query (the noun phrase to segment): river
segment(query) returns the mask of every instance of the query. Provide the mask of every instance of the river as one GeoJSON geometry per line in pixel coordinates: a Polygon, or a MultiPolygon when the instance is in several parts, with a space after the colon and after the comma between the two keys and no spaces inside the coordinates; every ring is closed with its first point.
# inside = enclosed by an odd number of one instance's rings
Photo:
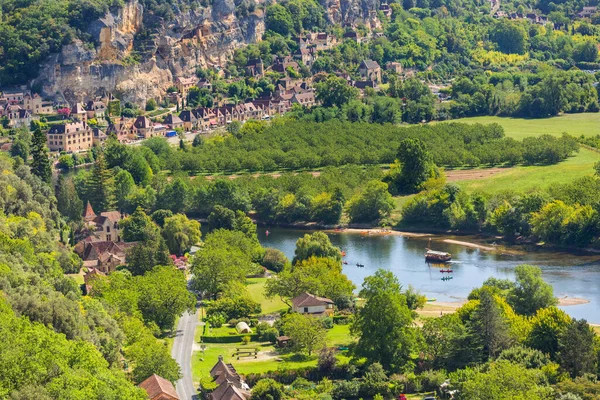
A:
{"type": "MultiPolygon", "coordinates": [[[[428,244],[428,239],[393,235],[362,235],[358,233],[336,232],[328,234],[332,243],[346,252],[344,272],[359,289],[365,277],[370,275],[380,268],[392,271],[398,278],[404,287],[411,285],[430,298],[435,298],[439,301],[460,301],[465,299],[473,288],[480,286],[489,277],[514,279],[514,267],[520,264],[530,264],[542,267],[544,280],[554,286],[554,292],[557,297],[569,296],[586,299],[590,303],[562,307],[571,317],[584,318],[591,323],[600,323],[600,255],[585,253],[573,253],[533,249],[529,251],[512,254],[505,254],[480,250],[443,242],[446,237],[434,237],[431,245],[433,249],[452,253],[453,260],[449,267],[453,269],[452,280],[442,281],[439,267],[428,265],[424,260],[424,250],[428,244]],[[364,264],[364,268],[357,268],[356,263],[364,264]]],[[[266,236],[264,227],[258,227],[258,237],[263,246],[276,248],[284,252],[289,259],[293,258],[296,240],[309,231],[283,228],[268,228],[270,234],[266,236]]],[[[469,238],[460,237],[455,239],[469,241],[469,238]]]]}

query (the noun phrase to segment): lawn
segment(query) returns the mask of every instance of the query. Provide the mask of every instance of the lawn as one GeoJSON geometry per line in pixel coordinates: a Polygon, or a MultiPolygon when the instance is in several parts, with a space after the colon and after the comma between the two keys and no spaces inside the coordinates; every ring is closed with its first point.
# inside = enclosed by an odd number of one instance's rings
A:
{"type": "MultiPolygon", "coordinates": [[[[195,382],[208,378],[210,370],[218,360],[219,355],[223,356],[225,361],[233,364],[237,371],[242,374],[259,373],[278,370],[279,369],[296,369],[316,365],[318,356],[314,355],[310,357],[299,357],[294,354],[289,354],[279,355],[275,353],[275,349],[273,345],[269,343],[259,343],[253,342],[246,346],[240,343],[226,344],[219,344],[207,343],[203,353],[200,349],[194,352],[192,359],[192,366],[193,378],[195,382]],[[247,348],[249,349],[258,348],[262,357],[268,357],[264,359],[244,358],[237,360],[233,353],[239,348],[247,348]]],[[[334,325],[333,328],[327,331],[327,346],[338,347],[342,345],[347,345],[353,340],[350,335],[349,330],[350,325],[334,325]]],[[[337,357],[341,361],[347,361],[348,359],[344,352],[340,352],[337,357]]]]}
{"type": "Polygon", "coordinates": [[[578,114],[568,114],[550,118],[540,119],[532,119],[501,117],[489,116],[466,118],[455,120],[452,122],[477,123],[485,124],[498,123],[504,127],[506,135],[518,140],[531,136],[538,136],[542,134],[549,134],[558,136],[565,132],[573,136],[594,136],[600,134],[600,113],[582,113],[578,114]]]}
{"type": "Polygon", "coordinates": [[[505,191],[526,192],[538,189],[544,189],[553,184],[560,184],[569,183],[576,179],[593,174],[593,166],[595,162],[600,161],[600,154],[596,152],[582,148],[579,153],[556,165],[542,166],[518,166],[488,177],[481,179],[459,181],[455,182],[458,186],[468,191],[478,191],[488,193],[497,193],[505,191]]]}
{"type": "Polygon", "coordinates": [[[289,308],[279,297],[268,299],[265,297],[264,288],[267,278],[248,278],[247,281],[247,287],[249,292],[252,299],[261,304],[262,310],[262,314],[267,314],[276,313],[280,311],[285,310],[289,308]]]}

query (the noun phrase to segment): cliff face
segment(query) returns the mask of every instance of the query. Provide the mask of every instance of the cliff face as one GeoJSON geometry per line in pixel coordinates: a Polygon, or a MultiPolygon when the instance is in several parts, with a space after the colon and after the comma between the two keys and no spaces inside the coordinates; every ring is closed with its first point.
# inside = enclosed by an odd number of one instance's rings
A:
{"type": "MultiPolygon", "coordinates": [[[[197,8],[176,12],[176,17],[171,21],[161,21],[151,30],[145,27],[149,22],[138,0],[130,0],[123,8],[112,10],[102,18],[90,25],[88,30],[97,45],[92,46],[77,42],[64,46],[60,53],[52,55],[43,66],[36,83],[42,87],[44,94],[51,96],[61,95],[70,102],[82,101],[109,92],[119,94],[122,100],[142,104],[149,98],[160,98],[176,77],[193,75],[197,67],[223,66],[237,48],[260,40],[265,30],[263,10],[259,6],[254,13],[242,18],[236,17],[234,0],[214,0],[210,8],[197,8]]],[[[358,21],[369,23],[379,5],[379,0],[321,0],[330,22],[349,25],[358,21]]],[[[258,5],[264,0],[254,0],[258,5]]]]}

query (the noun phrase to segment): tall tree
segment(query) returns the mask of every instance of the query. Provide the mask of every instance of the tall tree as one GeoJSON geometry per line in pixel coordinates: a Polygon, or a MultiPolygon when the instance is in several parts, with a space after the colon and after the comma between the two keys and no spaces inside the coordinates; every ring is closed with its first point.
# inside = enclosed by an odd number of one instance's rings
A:
{"type": "Polygon", "coordinates": [[[65,179],[62,174],[59,175],[56,189],[57,207],[60,213],[72,221],[78,221],[81,219],[83,212],[83,202],[79,197],[72,179],[69,178],[65,179]]]}
{"type": "Polygon", "coordinates": [[[39,177],[45,182],[50,183],[52,178],[52,173],[46,145],[46,134],[38,127],[34,132],[32,139],[31,150],[32,160],[30,166],[32,173],[39,177]]]}
{"type": "Polygon", "coordinates": [[[386,370],[396,370],[408,360],[415,344],[414,334],[411,327],[412,321],[412,314],[408,307],[400,284],[391,271],[378,270],[374,275],[365,278],[362,289],[358,295],[364,299],[364,304],[357,312],[350,331],[359,337],[354,350],[358,356],[365,357],[370,362],[380,362],[386,370]]]}
{"type": "Polygon", "coordinates": [[[94,208],[98,212],[107,211],[113,209],[115,204],[114,189],[114,180],[111,172],[107,167],[104,156],[101,152],[97,157],[92,173],[86,185],[86,196],[94,208]]]}
{"type": "Polygon", "coordinates": [[[136,278],[136,284],[139,295],[138,305],[146,322],[155,322],[162,330],[172,329],[176,319],[184,311],[193,309],[195,304],[195,300],[191,293],[187,290],[187,281],[183,273],[172,266],[158,266],[147,273],[136,278]]]}
{"type": "Polygon", "coordinates": [[[508,299],[509,303],[514,308],[515,312],[529,316],[535,314],[537,310],[558,304],[557,300],[554,296],[552,286],[542,280],[541,269],[538,267],[524,264],[520,265],[515,268],[516,278],[516,286],[512,289],[508,299]]]}
{"type": "Polygon", "coordinates": [[[172,254],[183,255],[193,245],[197,244],[200,240],[201,235],[199,222],[194,220],[189,220],[184,214],[178,214],[171,217],[165,218],[162,234],[170,251],[172,254]]]}
{"type": "Polygon", "coordinates": [[[293,261],[294,264],[300,261],[313,257],[326,257],[333,258],[341,262],[341,251],[336,247],[332,245],[328,236],[322,232],[316,232],[312,234],[306,234],[301,238],[297,240],[296,244],[295,255],[293,261]]]}
{"type": "Polygon", "coordinates": [[[510,326],[502,310],[496,300],[492,288],[484,286],[479,293],[480,298],[479,303],[473,315],[472,324],[471,328],[480,341],[485,356],[491,358],[496,356],[503,350],[509,347],[513,342],[510,332],[510,326]]]}
{"type": "Polygon", "coordinates": [[[283,325],[282,329],[286,336],[290,337],[294,351],[301,352],[305,352],[310,356],[317,350],[321,349],[325,344],[326,332],[320,319],[309,316],[296,313],[290,313],[283,321],[283,325]]]}
{"type": "Polygon", "coordinates": [[[564,370],[569,373],[572,378],[583,375],[585,373],[594,373],[596,370],[596,365],[598,361],[598,354],[595,346],[596,336],[593,330],[585,319],[577,320],[573,319],[563,332],[559,339],[559,348],[558,359],[559,363],[564,370]]]}
{"type": "Polygon", "coordinates": [[[430,154],[425,145],[420,139],[410,138],[402,140],[398,149],[396,165],[391,170],[386,179],[390,184],[390,191],[394,194],[402,193],[407,194],[416,192],[420,190],[423,184],[427,179],[438,176],[439,174],[430,154]]]}

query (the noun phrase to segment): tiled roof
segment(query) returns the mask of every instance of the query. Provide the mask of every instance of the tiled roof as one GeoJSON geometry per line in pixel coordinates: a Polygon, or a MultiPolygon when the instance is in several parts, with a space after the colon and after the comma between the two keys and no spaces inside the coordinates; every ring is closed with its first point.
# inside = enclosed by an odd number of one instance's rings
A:
{"type": "Polygon", "coordinates": [[[155,374],[154,374],[148,378],[138,385],[147,392],[149,398],[152,399],[158,398],[161,394],[165,394],[175,399],[179,399],[174,387],[171,382],[155,374]]]}
{"type": "Polygon", "coordinates": [[[318,306],[335,303],[330,299],[313,295],[306,292],[292,299],[292,304],[296,307],[305,307],[318,306]]]}

